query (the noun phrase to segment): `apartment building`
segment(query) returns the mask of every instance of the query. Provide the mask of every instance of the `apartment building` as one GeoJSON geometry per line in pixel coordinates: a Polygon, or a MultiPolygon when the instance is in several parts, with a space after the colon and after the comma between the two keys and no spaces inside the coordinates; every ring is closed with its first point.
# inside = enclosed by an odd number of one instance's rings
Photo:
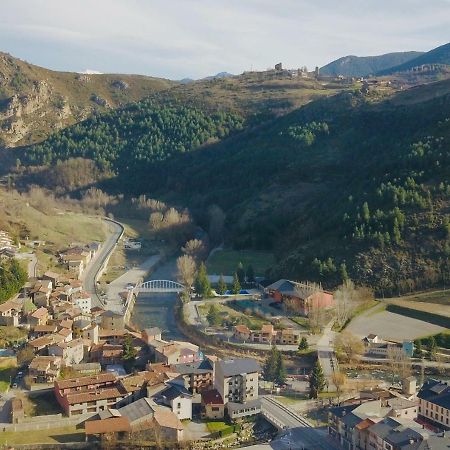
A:
{"type": "Polygon", "coordinates": [[[423,385],[418,394],[419,402],[419,409],[418,413],[420,417],[428,421],[442,429],[446,430],[450,430],[450,385],[446,382],[441,381],[434,379],[428,379],[423,385]]]}
{"type": "Polygon", "coordinates": [[[97,413],[115,405],[124,398],[124,392],[120,391],[117,385],[115,375],[108,373],[104,373],[90,377],[75,378],[66,380],[57,380],[54,384],[54,391],[56,399],[65,412],[70,417],[76,415],[92,413],[97,413]]]}
{"type": "Polygon", "coordinates": [[[214,383],[215,387],[225,403],[229,416],[233,418],[256,414],[260,411],[260,406],[258,398],[258,387],[260,367],[258,363],[254,360],[249,358],[238,358],[236,359],[222,360],[215,362],[215,370],[214,383]]]}

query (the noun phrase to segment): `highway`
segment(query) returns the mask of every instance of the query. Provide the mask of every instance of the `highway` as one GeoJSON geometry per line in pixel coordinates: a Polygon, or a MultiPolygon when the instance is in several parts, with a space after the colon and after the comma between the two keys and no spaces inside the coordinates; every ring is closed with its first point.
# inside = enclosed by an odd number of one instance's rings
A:
{"type": "Polygon", "coordinates": [[[88,265],[82,277],[83,285],[83,289],[91,294],[92,298],[92,307],[98,306],[105,307],[96,292],[96,276],[101,269],[105,261],[110,255],[114,249],[123,232],[123,227],[118,223],[105,219],[111,231],[110,235],[102,245],[98,253],[92,261],[88,265]]]}
{"type": "Polygon", "coordinates": [[[277,438],[268,444],[256,445],[248,449],[261,450],[267,449],[284,450],[338,450],[339,448],[328,436],[325,430],[320,430],[313,428],[309,422],[303,417],[283,404],[268,396],[261,398],[263,415],[267,418],[274,418],[277,423],[284,428],[280,433],[277,438]]]}

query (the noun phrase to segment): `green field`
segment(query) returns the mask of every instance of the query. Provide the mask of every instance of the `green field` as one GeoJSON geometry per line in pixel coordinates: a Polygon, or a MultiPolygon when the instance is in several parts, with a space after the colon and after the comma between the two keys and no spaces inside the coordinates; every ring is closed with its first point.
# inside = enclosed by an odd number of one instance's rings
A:
{"type": "Polygon", "coordinates": [[[0,368],[0,392],[6,392],[9,388],[11,381],[15,374],[17,369],[15,367],[11,366],[10,367],[6,367],[0,368]]]}
{"type": "Polygon", "coordinates": [[[78,429],[74,426],[68,426],[60,428],[40,430],[34,430],[31,432],[12,432],[14,431],[2,432],[0,435],[0,445],[7,445],[40,444],[51,444],[75,442],[85,442],[85,435],[83,431],[78,429]]]}
{"type": "Polygon", "coordinates": [[[235,250],[226,249],[215,252],[206,262],[208,273],[213,274],[233,275],[239,263],[241,262],[245,270],[250,264],[253,268],[256,276],[264,276],[267,269],[274,265],[275,261],[273,253],[248,250],[243,250],[239,251],[235,250]]]}
{"type": "Polygon", "coordinates": [[[229,427],[225,422],[221,421],[212,421],[207,423],[207,427],[208,429],[211,433],[218,432],[229,427]]]}

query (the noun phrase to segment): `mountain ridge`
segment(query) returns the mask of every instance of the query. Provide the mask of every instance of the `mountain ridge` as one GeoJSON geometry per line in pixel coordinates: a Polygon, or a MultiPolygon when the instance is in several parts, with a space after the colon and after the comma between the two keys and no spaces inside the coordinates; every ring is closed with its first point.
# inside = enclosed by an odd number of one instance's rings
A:
{"type": "Polygon", "coordinates": [[[371,56],[361,56],[349,55],[337,59],[320,68],[320,73],[323,75],[336,76],[340,75],[350,77],[363,77],[374,74],[380,71],[400,64],[415,58],[423,54],[423,52],[411,51],[406,52],[394,52],[381,55],[371,56]]]}

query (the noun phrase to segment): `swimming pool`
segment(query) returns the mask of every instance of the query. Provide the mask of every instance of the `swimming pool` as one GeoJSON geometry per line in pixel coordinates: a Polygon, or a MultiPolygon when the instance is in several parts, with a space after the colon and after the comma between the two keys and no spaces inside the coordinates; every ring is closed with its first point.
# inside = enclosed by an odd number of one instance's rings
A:
{"type": "Polygon", "coordinates": [[[0,349],[0,357],[10,357],[15,355],[15,352],[13,350],[9,349],[0,349]]]}

